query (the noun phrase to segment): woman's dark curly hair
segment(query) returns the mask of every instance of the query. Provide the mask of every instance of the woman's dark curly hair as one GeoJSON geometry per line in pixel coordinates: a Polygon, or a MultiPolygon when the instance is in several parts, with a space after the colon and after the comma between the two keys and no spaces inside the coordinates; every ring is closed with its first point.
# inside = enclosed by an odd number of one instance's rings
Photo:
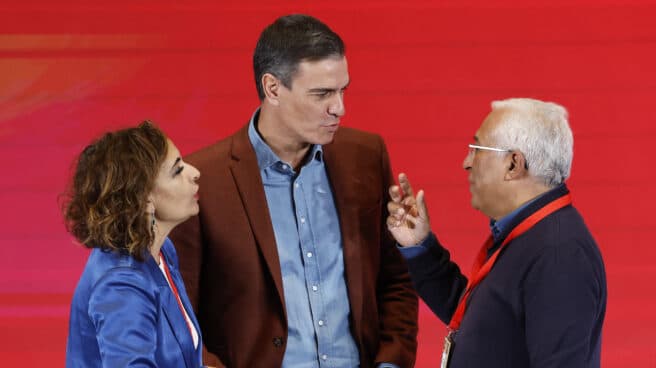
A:
{"type": "Polygon", "coordinates": [[[77,165],[63,206],[66,228],[81,243],[89,248],[99,248],[109,251],[116,251],[129,254],[142,262],[148,253],[154,238],[151,226],[151,215],[147,213],[147,202],[160,168],[166,156],[168,149],[167,139],[163,132],[149,121],[145,121],[137,127],[107,133],[84,149],[77,160],[77,165]]]}

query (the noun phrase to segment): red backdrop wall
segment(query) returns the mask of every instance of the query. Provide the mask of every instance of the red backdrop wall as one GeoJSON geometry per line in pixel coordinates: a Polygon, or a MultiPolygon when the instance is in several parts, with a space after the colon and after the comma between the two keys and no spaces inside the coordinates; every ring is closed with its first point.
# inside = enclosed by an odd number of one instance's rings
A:
{"type": "MultiPolygon", "coordinates": [[[[0,361],[6,364],[63,366],[69,301],[88,252],[73,244],[62,223],[56,196],[64,190],[72,161],[86,143],[103,131],[136,124],[145,118],[156,120],[186,154],[223,137],[245,124],[258,103],[251,70],[251,55],[260,30],[278,16],[295,11],[313,14],[326,22],[346,40],[351,79],[343,124],[380,133],[386,138],[395,171],[408,173],[416,186],[426,190],[435,230],[466,269],[487,232],[487,219],[470,208],[467,182],[461,163],[472,135],[489,109],[490,100],[523,96],[555,101],[568,107],[575,138],[575,160],[570,184],[576,205],[584,215],[601,248],[607,267],[609,296],[602,355],[603,367],[656,367],[656,298],[654,294],[656,217],[650,215],[656,193],[652,145],[656,136],[654,100],[656,96],[656,4],[651,1],[462,1],[215,1],[128,1],[98,2],[77,0],[25,1],[0,3],[0,156],[3,168],[0,183],[0,361]]],[[[418,367],[437,367],[445,326],[421,306],[418,367]]]]}

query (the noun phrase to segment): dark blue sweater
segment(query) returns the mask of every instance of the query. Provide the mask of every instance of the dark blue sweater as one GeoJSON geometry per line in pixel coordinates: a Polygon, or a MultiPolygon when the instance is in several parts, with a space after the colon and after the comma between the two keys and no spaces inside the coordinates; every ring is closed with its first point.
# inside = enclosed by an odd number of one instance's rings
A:
{"type": "MultiPolygon", "coordinates": [[[[490,273],[473,291],[467,301],[467,308],[459,330],[454,337],[455,344],[449,368],[480,367],[493,368],[562,367],[583,368],[600,366],[601,336],[607,298],[605,270],[600,252],[578,211],[573,206],[566,206],[545,218],[526,232],[510,242],[502,252],[490,273]]],[[[468,280],[450,259],[449,252],[439,244],[432,233],[419,249],[407,248],[402,252],[406,257],[416,290],[425,302],[446,325],[450,320],[468,280]]],[[[568,192],[566,186],[560,186],[534,201],[521,211],[498,238],[497,246],[517,224],[546,204],[568,192]]]]}

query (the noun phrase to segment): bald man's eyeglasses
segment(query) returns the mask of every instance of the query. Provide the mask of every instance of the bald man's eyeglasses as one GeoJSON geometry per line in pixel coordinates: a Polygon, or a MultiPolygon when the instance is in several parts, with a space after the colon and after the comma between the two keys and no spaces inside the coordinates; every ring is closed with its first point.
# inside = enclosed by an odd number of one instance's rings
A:
{"type": "MultiPolygon", "coordinates": [[[[468,145],[469,150],[468,153],[468,157],[471,157],[478,150],[484,150],[496,152],[509,153],[510,153],[514,151],[510,149],[504,149],[493,147],[483,146],[471,144],[468,145]]],[[[528,163],[529,162],[525,161],[524,166],[527,171],[528,169],[528,163]]]]}
{"type": "Polygon", "coordinates": [[[468,146],[469,150],[467,154],[472,155],[478,150],[485,150],[497,152],[512,152],[512,150],[508,149],[504,149],[492,147],[469,144],[468,146]]]}

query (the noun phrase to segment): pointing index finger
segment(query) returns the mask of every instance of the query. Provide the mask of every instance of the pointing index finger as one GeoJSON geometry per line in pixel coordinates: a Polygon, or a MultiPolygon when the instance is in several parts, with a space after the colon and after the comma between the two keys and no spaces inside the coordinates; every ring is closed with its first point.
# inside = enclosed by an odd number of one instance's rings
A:
{"type": "Polygon", "coordinates": [[[405,173],[400,173],[399,176],[399,184],[404,194],[404,196],[409,196],[414,198],[414,193],[411,185],[405,173]]]}

